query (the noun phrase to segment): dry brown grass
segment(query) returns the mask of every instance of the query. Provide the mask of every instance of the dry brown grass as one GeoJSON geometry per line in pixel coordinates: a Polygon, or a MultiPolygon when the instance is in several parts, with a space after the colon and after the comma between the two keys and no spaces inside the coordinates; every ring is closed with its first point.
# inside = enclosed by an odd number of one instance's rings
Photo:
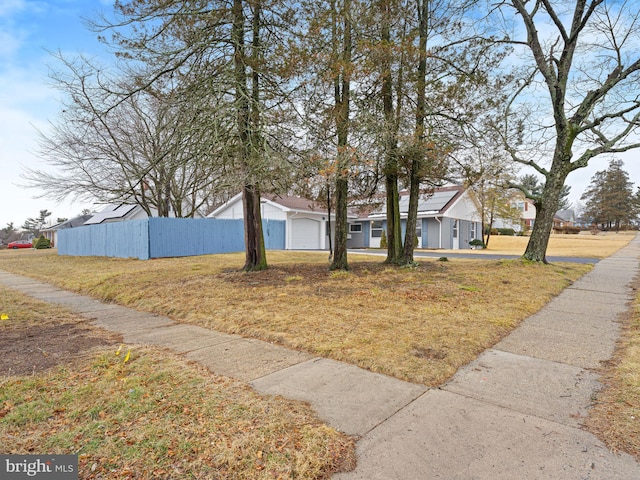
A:
{"type": "Polygon", "coordinates": [[[439,385],[485,349],[491,347],[529,315],[538,310],[555,295],[592,267],[584,265],[536,265],[515,261],[453,260],[448,262],[424,261],[416,270],[387,267],[371,257],[350,256],[351,272],[328,272],[326,254],[291,252],[269,252],[270,270],[248,274],[238,271],[243,262],[242,254],[219,255],[146,261],[85,257],[61,257],[50,251],[0,253],[0,269],[38,278],[101,299],[168,316],[179,321],[266,340],[361,366],[370,370],[429,385],[439,385]]]}
{"type": "MultiPolygon", "coordinates": [[[[79,478],[90,480],[110,478],[147,480],[187,478],[226,479],[328,478],[331,473],[354,464],[354,441],[321,423],[306,403],[259,395],[240,382],[212,375],[204,369],[164,350],[129,345],[120,351],[116,342],[113,346],[73,353],[57,359],[57,365],[36,373],[20,376],[0,376],[0,451],[5,454],[29,454],[34,452],[58,454],[79,454],[79,478]]],[[[60,308],[36,301],[14,291],[0,288],[0,309],[9,314],[9,320],[2,321],[0,347],[4,347],[6,336],[16,329],[31,328],[31,336],[38,336],[40,327],[64,322],[67,328],[85,325],[86,321],[60,308]]],[[[68,333],[77,345],[82,333],[68,333]]],[[[0,360],[0,369],[5,372],[7,359],[4,355],[0,360]]],[[[109,334],[102,332],[107,340],[113,342],[109,334]]]]}
{"type": "MultiPolygon", "coordinates": [[[[628,244],[638,232],[602,232],[596,235],[586,232],[577,235],[553,234],[550,238],[547,256],[558,256],[592,258],[604,258],[609,256],[619,249],[628,244]]],[[[529,238],[525,236],[507,236],[495,235],[490,238],[489,247],[484,250],[475,250],[465,251],[465,253],[520,255],[524,253],[529,238]]]]}
{"type": "Polygon", "coordinates": [[[596,402],[590,413],[586,423],[587,428],[599,436],[613,451],[625,451],[640,460],[640,294],[637,294],[633,308],[625,320],[624,330],[615,355],[609,366],[602,370],[605,388],[598,393],[596,402]]]}

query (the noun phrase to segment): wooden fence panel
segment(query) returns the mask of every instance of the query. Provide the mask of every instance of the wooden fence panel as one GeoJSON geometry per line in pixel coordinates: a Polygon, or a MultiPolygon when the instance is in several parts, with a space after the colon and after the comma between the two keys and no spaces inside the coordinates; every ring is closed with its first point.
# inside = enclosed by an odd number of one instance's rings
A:
{"type": "MultiPolygon", "coordinates": [[[[240,252],[244,250],[244,229],[243,220],[163,218],[156,217],[143,220],[118,222],[67,229],[58,231],[58,253],[62,255],[81,256],[101,256],[143,259],[188,256],[222,253],[240,252]]],[[[265,220],[263,224],[266,249],[285,249],[285,221],[265,220]]]]}
{"type": "Polygon", "coordinates": [[[166,218],[149,218],[150,258],[174,257],[236,252],[244,250],[244,233],[242,220],[166,218]]]}
{"type": "Polygon", "coordinates": [[[58,234],[58,253],[62,255],[83,256],[100,256],[145,259],[149,259],[149,240],[148,219],[131,221],[107,223],[60,230],[58,234]]]}
{"type": "Polygon", "coordinates": [[[281,220],[263,220],[263,233],[265,241],[265,248],[275,250],[284,250],[286,245],[286,222],[281,220]]]}

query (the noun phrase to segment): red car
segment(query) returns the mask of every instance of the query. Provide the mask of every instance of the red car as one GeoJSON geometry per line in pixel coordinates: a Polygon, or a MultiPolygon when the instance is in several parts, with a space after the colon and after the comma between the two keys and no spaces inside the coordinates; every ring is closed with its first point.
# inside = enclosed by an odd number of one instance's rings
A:
{"type": "Polygon", "coordinates": [[[31,241],[25,240],[16,240],[18,241],[10,242],[7,246],[7,248],[11,249],[26,248],[33,248],[33,245],[31,241]]]}

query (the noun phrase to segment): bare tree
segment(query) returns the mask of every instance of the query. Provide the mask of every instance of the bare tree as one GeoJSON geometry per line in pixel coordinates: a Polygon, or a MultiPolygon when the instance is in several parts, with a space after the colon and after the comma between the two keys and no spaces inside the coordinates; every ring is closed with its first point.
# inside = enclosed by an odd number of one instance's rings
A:
{"type": "MultiPolygon", "coordinates": [[[[189,192],[192,203],[210,204],[211,196],[218,196],[221,186],[226,191],[236,189],[243,192],[246,261],[244,270],[259,270],[267,267],[260,210],[260,193],[264,185],[271,185],[284,168],[277,151],[286,141],[286,136],[278,133],[279,123],[274,121],[287,97],[287,67],[283,61],[287,31],[294,19],[289,2],[267,0],[199,1],[132,0],[115,2],[113,14],[91,22],[91,26],[114,51],[121,62],[121,75],[129,81],[116,85],[110,83],[97,103],[90,105],[93,115],[90,120],[100,125],[97,144],[111,148],[118,139],[118,156],[125,152],[126,165],[121,165],[122,197],[144,195],[140,203],[151,202],[164,213],[171,206],[177,213],[183,203],[171,198],[171,191],[189,192]],[[131,162],[133,138],[122,147],[123,132],[115,132],[113,123],[107,119],[120,116],[123,121],[122,111],[138,103],[140,98],[164,99],[168,90],[171,94],[168,109],[155,119],[167,119],[160,124],[149,123],[149,118],[138,117],[139,124],[126,123],[126,132],[144,132],[149,125],[157,131],[161,125],[166,137],[155,135],[152,148],[143,152],[149,166],[139,169],[139,162],[131,162]],[[198,179],[210,182],[202,195],[193,186],[198,179]],[[176,126],[176,137],[167,142],[168,125],[176,126]]],[[[92,185],[114,174],[89,165],[90,161],[78,152],[78,167],[92,172],[92,185]]],[[[84,99],[84,92],[80,86],[80,97],[84,99]]]]}
{"type": "Polygon", "coordinates": [[[637,135],[640,127],[640,98],[637,85],[640,79],[640,3],[636,0],[609,1],[603,0],[577,0],[571,3],[549,0],[507,0],[495,9],[499,16],[491,16],[493,23],[506,21],[508,29],[505,39],[522,55],[518,60],[526,62],[524,72],[510,102],[502,132],[508,150],[513,160],[532,168],[545,179],[542,194],[535,202],[536,218],[524,257],[533,261],[546,262],[546,251],[553,222],[566,178],[574,170],[585,167],[597,155],[623,152],[640,146],[637,135]],[[529,112],[529,122],[524,129],[509,122],[510,114],[517,110],[529,112]]]}
{"type": "Polygon", "coordinates": [[[40,132],[40,154],[56,171],[27,170],[24,176],[32,186],[38,187],[45,195],[60,200],[67,197],[90,199],[102,203],[133,203],[141,206],[149,216],[193,216],[209,197],[217,194],[226,187],[220,180],[228,162],[222,146],[229,137],[229,127],[222,116],[217,115],[215,129],[209,121],[206,136],[201,126],[202,116],[195,123],[193,111],[204,111],[201,105],[194,104],[183,95],[178,99],[179,86],[167,84],[129,94],[115,93],[133,89],[124,85],[126,78],[108,79],[98,67],[81,58],[73,61],[59,57],[66,70],[58,72],[51,78],[66,98],[62,111],[48,133],[40,132]],[[211,141],[215,134],[217,142],[211,141]]]}
{"type": "Polygon", "coordinates": [[[514,181],[515,175],[514,164],[497,145],[487,142],[465,149],[465,157],[461,161],[463,182],[473,193],[479,208],[484,249],[489,245],[493,225],[498,218],[514,222],[520,220],[520,211],[515,206],[519,196],[522,200],[522,196],[509,186],[514,181]]]}

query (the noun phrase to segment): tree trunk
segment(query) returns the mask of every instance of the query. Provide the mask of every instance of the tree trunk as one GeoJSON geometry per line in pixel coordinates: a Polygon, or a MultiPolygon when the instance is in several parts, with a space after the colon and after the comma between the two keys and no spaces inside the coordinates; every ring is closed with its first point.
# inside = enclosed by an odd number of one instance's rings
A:
{"type": "Polygon", "coordinates": [[[381,93],[383,105],[384,125],[383,133],[385,154],[385,165],[384,169],[386,196],[387,256],[385,263],[396,264],[400,261],[402,250],[401,220],[400,216],[398,182],[397,135],[396,122],[393,105],[393,80],[391,68],[391,48],[392,44],[390,31],[391,13],[391,8],[389,0],[380,0],[381,33],[381,45],[382,53],[381,70],[382,84],[381,93]]]}
{"type": "Polygon", "coordinates": [[[349,270],[347,258],[347,229],[348,225],[347,218],[347,207],[348,185],[346,178],[338,178],[336,181],[336,212],[335,235],[335,246],[332,264],[331,263],[330,270],[349,270]]]}
{"type": "Polygon", "coordinates": [[[260,193],[255,185],[245,185],[243,189],[243,207],[245,230],[245,248],[246,258],[244,268],[245,271],[255,271],[267,269],[266,254],[262,225],[261,210],[260,193]]]}
{"type": "MultiPolygon", "coordinates": [[[[245,20],[243,8],[243,0],[234,0],[233,9],[232,41],[234,48],[235,96],[237,115],[237,127],[239,139],[239,162],[244,179],[243,194],[243,203],[245,238],[245,249],[246,259],[244,267],[244,271],[264,270],[267,266],[260,207],[260,194],[259,189],[253,178],[250,161],[251,161],[252,149],[258,146],[252,146],[254,135],[251,123],[251,116],[250,99],[247,84],[247,72],[244,36],[244,28],[245,20]]],[[[252,100],[258,94],[257,90],[252,93],[252,100]]],[[[254,83],[254,88],[258,88],[254,83]]]]}
{"type": "Polygon", "coordinates": [[[403,265],[409,265],[414,263],[414,255],[413,257],[416,236],[417,218],[417,214],[420,191],[420,176],[413,174],[414,169],[419,168],[419,165],[412,165],[411,170],[410,191],[407,220],[406,226],[404,246],[401,259],[399,263],[403,265]]]}
{"type": "MultiPolygon", "coordinates": [[[[337,151],[336,200],[335,247],[333,259],[330,270],[348,270],[347,251],[347,235],[348,223],[347,214],[348,192],[348,179],[350,159],[350,153],[348,149],[348,144],[350,104],[350,87],[352,51],[351,27],[351,0],[344,0],[343,11],[340,17],[334,4],[333,21],[335,27],[340,19],[343,23],[342,50],[340,55],[335,51],[339,67],[334,78],[335,114],[337,137],[337,151]]],[[[338,42],[336,30],[334,27],[334,42],[338,42]]]]}
{"type": "Polygon", "coordinates": [[[328,180],[326,186],[327,190],[326,194],[327,206],[327,214],[328,212],[327,221],[328,236],[329,256],[329,261],[333,260],[333,254],[332,231],[331,214],[332,216],[331,199],[330,183],[328,180]]]}
{"type": "Polygon", "coordinates": [[[552,167],[547,176],[543,192],[539,200],[535,203],[536,211],[536,215],[530,238],[525,251],[523,258],[531,261],[547,263],[546,255],[549,239],[553,226],[553,221],[559,204],[563,186],[569,171],[567,164],[570,168],[569,162],[561,159],[554,159],[552,167]]]}
{"type": "Polygon", "coordinates": [[[408,265],[414,262],[413,257],[418,204],[424,159],[424,153],[423,149],[425,136],[426,102],[426,71],[429,4],[430,0],[419,0],[417,4],[417,14],[419,26],[419,60],[416,83],[416,96],[417,102],[416,107],[414,141],[416,145],[415,152],[411,162],[410,171],[410,197],[407,218],[404,247],[399,264],[408,265]]]}

